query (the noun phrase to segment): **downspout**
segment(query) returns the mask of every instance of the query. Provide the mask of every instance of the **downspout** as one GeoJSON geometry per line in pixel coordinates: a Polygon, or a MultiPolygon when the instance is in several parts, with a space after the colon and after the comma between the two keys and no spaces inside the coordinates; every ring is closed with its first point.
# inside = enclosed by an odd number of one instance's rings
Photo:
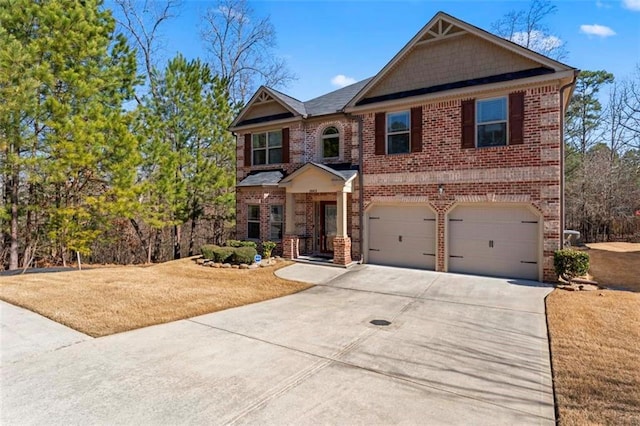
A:
{"type": "MultiPolygon", "coordinates": [[[[560,88],[560,111],[561,115],[560,120],[560,140],[561,144],[560,149],[561,154],[560,159],[560,169],[561,173],[560,186],[560,230],[561,248],[564,248],[565,213],[565,169],[564,171],[565,163],[565,142],[564,138],[565,118],[566,114],[564,102],[564,91],[569,88],[574,86],[580,71],[575,69],[573,78],[571,82],[565,85],[560,88]]],[[[569,97],[567,104],[567,106],[571,99],[569,97]]],[[[573,89],[569,95],[571,96],[573,89]]]]}
{"type": "Polygon", "coordinates": [[[358,158],[358,172],[359,194],[359,214],[360,234],[359,238],[360,256],[360,264],[364,263],[364,189],[363,162],[363,121],[361,116],[355,116],[349,113],[345,115],[350,119],[358,121],[358,149],[359,153],[358,158]]]}

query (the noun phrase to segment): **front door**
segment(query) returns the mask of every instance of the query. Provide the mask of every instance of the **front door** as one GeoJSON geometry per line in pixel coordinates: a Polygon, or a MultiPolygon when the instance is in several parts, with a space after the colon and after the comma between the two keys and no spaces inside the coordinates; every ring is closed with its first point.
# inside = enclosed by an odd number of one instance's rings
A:
{"type": "Polygon", "coordinates": [[[326,201],[324,202],[320,202],[320,213],[319,246],[321,253],[333,253],[333,241],[337,232],[337,207],[336,202],[326,201]]]}

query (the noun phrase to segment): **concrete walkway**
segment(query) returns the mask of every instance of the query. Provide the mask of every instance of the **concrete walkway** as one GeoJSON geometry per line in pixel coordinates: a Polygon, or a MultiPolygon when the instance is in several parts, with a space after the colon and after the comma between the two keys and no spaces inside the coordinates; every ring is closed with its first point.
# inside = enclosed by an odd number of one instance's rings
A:
{"type": "Polygon", "coordinates": [[[0,301],[0,365],[4,365],[72,345],[92,338],[84,334],[69,328],[31,311],[0,301]]]}
{"type": "MultiPolygon", "coordinates": [[[[3,366],[1,370],[1,424],[71,423],[114,424],[398,424],[554,424],[554,413],[543,298],[552,289],[533,283],[371,266],[355,266],[331,281],[294,295],[181,321],[87,341],[3,366]],[[374,318],[390,321],[385,328],[370,324],[374,318]]],[[[297,280],[307,275],[318,281],[316,269],[301,269],[295,264],[297,280]]]]}

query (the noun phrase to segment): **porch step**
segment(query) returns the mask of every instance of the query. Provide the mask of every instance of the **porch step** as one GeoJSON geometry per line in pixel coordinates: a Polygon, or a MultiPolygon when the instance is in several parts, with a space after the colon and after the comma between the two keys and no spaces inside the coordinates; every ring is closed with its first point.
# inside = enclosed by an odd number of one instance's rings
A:
{"type": "Polygon", "coordinates": [[[318,257],[310,256],[301,256],[292,260],[296,261],[294,262],[325,266],[343,268],[348,268],[352,266],[357,264],[358,262],[353,261],[347,265],[342,265],[333,263],[333,259],[322,258],[318,257]]]}

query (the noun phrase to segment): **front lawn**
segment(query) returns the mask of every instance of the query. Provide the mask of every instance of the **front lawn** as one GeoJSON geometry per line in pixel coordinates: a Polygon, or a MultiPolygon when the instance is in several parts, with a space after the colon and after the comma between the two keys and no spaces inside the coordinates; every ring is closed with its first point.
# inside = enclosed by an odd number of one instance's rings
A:
{"type": "Polygon", "coordinates": [[[602,285],[632,290],[636,292],[608,290],[577,292],[555,290],[548,296],[546,301],[556,397],[560,425],[640,425],[640,292],[640,244],[616,243],[593,244],[588,252],[591,258],[590,274],[602,285]]]}
{"type": "Polygon", "coordinates": [[[26,308],[91,336],[98,337],[143,327],[192,317],[295,293],[310,287],[309,285],[280,279],[273,274],[276,267],[262,268],[255,270],[217,269],[197,265],[190,258],[151,266],[130,266],[67,272],[0,277],[0,299],[26,308]]]}

